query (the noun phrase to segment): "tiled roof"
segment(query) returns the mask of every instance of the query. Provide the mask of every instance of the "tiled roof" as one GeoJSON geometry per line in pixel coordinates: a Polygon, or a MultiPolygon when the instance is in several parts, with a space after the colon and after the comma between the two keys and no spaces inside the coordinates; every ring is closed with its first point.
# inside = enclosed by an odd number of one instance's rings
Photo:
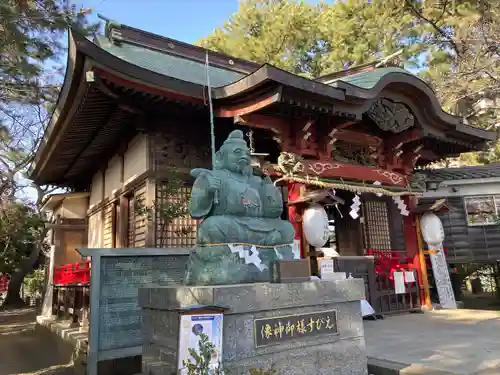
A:
{"type": "Polygon", "coordinates": [[[500,178],[500,164],[488,164],[490,165],[455,168],[442,168],[422,170],[418,172],[425,174],[428,181],[442,181],[474,179],[491,178],[500,178]]]}
{"type": "MultiPolygon", "coordinates": [[[[204,63],[199,61],[193,60],[180,55],[135,44],[120,38],[115,42],[111,31],[105,35],[98,35],[94,36],[93,42],[98,46],[107,52],[127,62],[160,74],[196,84],[206,84],[206,68],[204,63]]],[[[387,74],[396,72],[401,73],[412,74],[402,68],[394,67],[382,67],[366,71],[365,70],[349,75],[342,74],[339,78],[332,80],[330,84],[335,87],[335,82],[340,81],[348,83],[364,89],[369,89],[373,87],[387,74]]],[[[210,83],[212,87],[221,87],[235,82],[244,77],[246,74],[239,71],[227,69],[219,66],[210,66],[209,70],[210,78],[210,83]]],[[[110,29],[113,27],[122,27],[117,23],[112,21],[107,23],[106,29],[110,29]]],[[[328,79],[326,75],[323,79],[318,79],[322,82],[328,79]]]]}
{"type": "MultiPolygon", "coordinates": [[[[105,36],[97,35],[94,39],[94,43],[104,50],[127,62],[152,71],[158,73],[185,81],[203,85],[206,84],[206,69],[205,64],[179,56],[124,42],[120,43],[113,43],[105,36]]],[[[220,87],[234,82],[245,76],[244,74],[234,71],[227,70],[219,67],[210,66],[209,70],[210,78],[210,83],[212,87],[220,87]]]]}
{"type": "Polygon", "coordinates": [[[369,89],[373,88],[384,76],[391,73],[413,74],[402,68],[396,67],[384,67],[380,68],[342,77],[337,80],[348,83],[362,88],[369,89]]]}

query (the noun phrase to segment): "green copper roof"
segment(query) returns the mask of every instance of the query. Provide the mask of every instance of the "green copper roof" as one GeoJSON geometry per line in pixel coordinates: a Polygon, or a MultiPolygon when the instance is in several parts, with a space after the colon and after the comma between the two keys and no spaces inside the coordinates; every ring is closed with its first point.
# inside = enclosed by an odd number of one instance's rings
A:
{"type": "MultiPolygon", "coordinates": [[[[178,56],[142,47],[127,43],[113,44],[106,36],[96,36],[94,41],[99,47],[121,59],[130,63],[149,70],[158,73],[185,81],[197,84],[206,85],[207,81],[205,64],[178,56]]],[[[209,67],[210,83],[212,87],[218,87],[226,85],[236,81],[243,77],[244,74],[237,72],[211,66],[209,67]]]]}
{"type": "MultiPolygon", "coordinates": [[[[411,75],[411,73],[404,69],[397,67],[385,67],[383,68],[377,68],[377,69],[339,78],[338,81],[340,81],[354,85],[362,88],[369,89],[373,88],[384,76],[390,73],[402,73],[411,75]]],[[[335,82],[331,84],[335,86],[335,82]]]]}

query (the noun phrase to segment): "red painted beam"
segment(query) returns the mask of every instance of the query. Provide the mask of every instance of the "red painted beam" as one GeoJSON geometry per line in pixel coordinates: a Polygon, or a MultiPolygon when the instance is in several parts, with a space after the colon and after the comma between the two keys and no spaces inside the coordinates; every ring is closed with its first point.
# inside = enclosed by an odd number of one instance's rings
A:
{"type": "Polygon", "coordinates": [[[279,118],[263,115],[256,113],[249,113],[235,117],[235,123],[240,123],[251,127],[269,130],[276,134],[288,134],[288,128],[290,124],[283,120],[279,118]]]}
{"type": "Polygon", "coordinates": [[[157,88],[137,82],[131,80],[125,79],[101,69],[95,67],[94,71],[97,73],[99,77],[104,78],[114,83],[125,87],[132,88],[138,91],[155,95],[166,98],[172,100],[180,100],[197,104],[203,104],[203,99],[196,98],[188,96],[166,89],[162,88],[162,89],[157,88]]]}
{"type": "MultiPolygon", "coordinates": [[[[304,176],[330,178],[341,178],[359,181],[373,182],[378,181],[385,185],[407,187],[407,181],[404,175],[396,172],[374,167],[354,165],[335,161],[315,160],[304,160],[296,167],[297,175],[304,176]]],[[[278,165],[271,164],[265,167],[265,172],[270,175],[281,176],[282,174],[278,165]]]]}
{"type": "Polygon", "coordinates": [[[338,130],[334,129],[331,133],[330,137],[348,143],[362,145],[375,148],[379,147],[382,143],[382,139],[378,137],[369,135],[364,133],[346,129],[338,130]]]}
{"type": "Polygon", "coordinates": [[[387,149],[400,148],[404,144],[417,140],[423,137],[423,131],[418,128],[412,128],[414,129],[407,130],[397,134],[385,140],[384,144],[387,149]]]}
{"type": "Polygon", "coordinates": [[[272,104],[279,102],[281,98],[281,90],[275,90],[275,91],[253,98],[238,104],[218,107],[215,111],[215,116],[220,117],[230,117],[239,116],[251,113],[257,111],[266,107],[272,104]]]}

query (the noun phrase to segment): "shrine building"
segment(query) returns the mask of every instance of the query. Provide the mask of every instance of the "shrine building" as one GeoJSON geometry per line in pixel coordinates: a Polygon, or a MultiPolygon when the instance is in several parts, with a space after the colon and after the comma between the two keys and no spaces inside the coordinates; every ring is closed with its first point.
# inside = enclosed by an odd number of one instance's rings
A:
{"type": "Polygon", "coordinates": [[[192,248],[195,244],[197,222],[189,217],[181,218],[165,229],[156,215],[149,217],[135,210],[138,203],[150,206],[165,199],[165,182],[172,170],[184,177],[185,185],[180,194],[188,198],[192,181],[189,172],[192,168],[211,168],[211,108],[216,150],[232,129],[242,129],[249,138],[254,152],[261,155],[262,167],[282,189],[285,206],[284,217],[294,224],[301,257],[311,259],[311,273],[317,272],[316,258],[327,255],[329,247],[344,257],[372,255],[377,259],[368,272],[374,276],[379,303],[372,303],[382,310],[393,310],[400,305],[418,307],[424,297],[416,221],[421,210],[416,202],[425,188],[413,170],[444,158],[485,148],[487,143],[496,139],[496,134],[467,125],[463,120],[444,111],[431,88],[422,80],[400,67],[376,62],[314,79],[298,76],[267,64],[259,65],[113,22],[106,22],[104,34],[89,39],[70,31],[67,72],[54,113],[36,155],[31,177],[38,184],[68,188],[70,192],[49,197],[44,208],[53,214],[52,235],[54,252],[53,268],[81,260],[74,247],[101,248],[130,247],[192,248]],[[324,205],[331,223],[329,240],[322,252],[311,247],[304,238],[301,226],[301,213],[312,201],[324,205]],[[394,267],[417,272],[412,294],[395,296],[391,284],[394,267]]]}

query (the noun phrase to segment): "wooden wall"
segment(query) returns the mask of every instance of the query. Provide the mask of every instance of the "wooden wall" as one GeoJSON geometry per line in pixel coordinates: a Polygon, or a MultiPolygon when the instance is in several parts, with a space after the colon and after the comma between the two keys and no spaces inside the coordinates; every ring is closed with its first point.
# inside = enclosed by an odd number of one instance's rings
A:
{"type": "Polygon", "coordinates": [[[156,174],[160,177],[174,168],[180,172],[189,173],[190,169],[195,168],[211,168],[211,159],[210,142],[209,123],[196,123],[192,120],[186,119],[181,122],[177,122],[172,120],[166,120],[157,124],[154,131],[149,134],[150,146],[153,167],[156,174]]]}
{"type": "Polygon", "coordinates": [[[118,154],[114,156],[108,161],[106,169],[98,172],[94,175],[90,189],[89,208],[87,214],[89,221],[88,246],[92,248],[131,247],[147,247],[147,229],[146,216],[136,214],[135,202],[141,202],[147,205],[152,200],[146,195],[149,177],[148,170],[150,166],[148,147],[148,139],[146,135],[139,134],[118,154]]]}
{"type": "MultiPolygon", "coordinates": [[[[486,262],[495,261],[500,259],[500,225],[468,226],[467,219],[463,201],[463,197],[446,197],[447,203],[455,210],[436,214],[442,219],[445,235],[444,247],[448,249],[448,262],[453,263],[486,262]]],[[[431,203],[440,198],[423,198],[419,200],[419,204],[431,203]]]]}
{"type": "MultiPolygon", "coordinates": [[[[160,205],[167,199],[178,199],[189,200],[193,181],[189,174],[190,170],[194,168],[211,168],[211,160],[209,123],[186,119],[180,124],[172,120],[166,120],[158,124],[155,131],[149,134],[151,155],[151,160],[156,178],[155,183],[155,195],[153,199],[160,205]],[[174,171],[177,177],[185,181],[185,186],[179,194],[179,198],[173,197],[167,198],[165,192],[165,183],[174,171]]],[[[157,212],[154,218],[153,226],[155,233],[154,239],[156,247],[178,247],[189,248],[195,246],[197,221],[188,216],[177,219],[165,229],[157,212]]]]}

